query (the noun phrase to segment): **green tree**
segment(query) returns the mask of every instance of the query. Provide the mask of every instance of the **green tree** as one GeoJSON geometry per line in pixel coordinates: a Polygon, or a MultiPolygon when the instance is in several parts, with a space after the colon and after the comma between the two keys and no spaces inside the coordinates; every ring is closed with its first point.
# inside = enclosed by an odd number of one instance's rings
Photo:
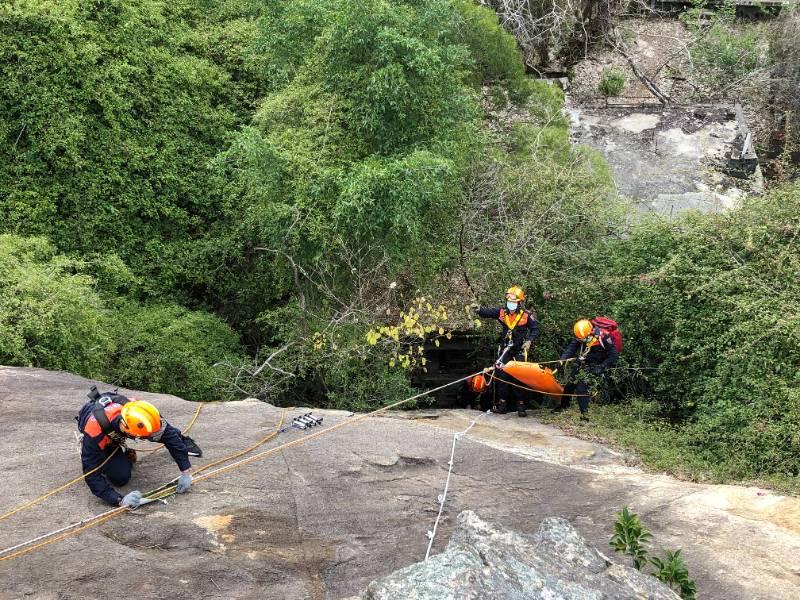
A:
{"type": "Polygon", "coordinates": [[[105,375],[106,357],[114,349],[114,340],[108,329],[108,315],[103,301],[94,290],[92,277],[80,273],[81,264],[56,253],[54,247],[43,238],[26,238],[0,233],[0,355],[0,364],[19,365],[65,370],[96,377],[105,375]]]}
{"type": "Polygon", "coordinates": [[[210,175],[204,165],[223,147],[228,137],[250,110],[263,80],[258,60],[246,50],[254,33],[252,2],[227,3],[225,10],[207,12],[191,2],[165,3],[158,0],[111,0],[100,4],[83,0],[64,2],[22,0],[0,6],[0,74],[0,231],[48,236],[62,251],[79,254],[105,252],[111,247],[140,277],[140,293],[188,299],[194,271],[206,267],[197,264],[193,240],[203,235],[219,210],[210,175]]]}

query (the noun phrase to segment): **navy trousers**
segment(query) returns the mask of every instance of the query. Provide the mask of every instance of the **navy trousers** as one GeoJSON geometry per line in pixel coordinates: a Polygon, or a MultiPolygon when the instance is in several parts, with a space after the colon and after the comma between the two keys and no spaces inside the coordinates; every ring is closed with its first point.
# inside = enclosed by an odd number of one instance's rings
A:
{"type": "Polygon", "coordinates": [[[105,465],[101,471],[108,479],[113,486],[118,487],[127,484],[131,477],[132,473],[132,464],[122,449],[119,449],[105,465]]]}
{"type": "MultiPolygon", "coordinates": [[[[589,407],[590,399],[586,382],[582,381],[571,383],[569,383],[564,386],[564,394],[575,394],[581,413],[586,413],[589,407]]],[[[569,406],[571,398],[570,396],[564,396],[562,399],[562,406],[567,407],[569,406]]]]}

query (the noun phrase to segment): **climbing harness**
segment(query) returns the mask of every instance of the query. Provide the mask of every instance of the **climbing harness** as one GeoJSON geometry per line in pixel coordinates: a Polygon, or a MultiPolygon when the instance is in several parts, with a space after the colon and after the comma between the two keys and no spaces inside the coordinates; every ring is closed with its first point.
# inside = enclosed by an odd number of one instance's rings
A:
{"type": "Polygon", "coordinates": [[[506,312],[506,310],[501,308],[500,311],[499,320],[506,325],[509,331],[507,335],[511,333],[518,325],[526,325],[528,318],[527,313],[523,310],[513,313],[506,312]],[[524,322],[522,320],[524,316],[524,322]],[[513,316],[513,318],[509,318],[513,316]]]}
{"type": "MultiPolygon", "coordinates": [[[[328,427],[241,459],[208,472],[204,472],[213,466],[242,457],[278,434],[283,424],[285,410],[282,413],[276,430],[249,448],[205,465],[193,473],[193,482],[196,483],[246,465],[292,447],[329,434],[339,429],[357,424],[364,420],[405,404],[463,382],[482,371],[459,378],[437,387],[419,393],[377,409],[340,422],[328,427]]],[[[22,556],[61,540],[72,536],[96,526],[130,510],[126,507],[118,507],[72,524],[60,529],[5,549],[0,549],[0,562],[22,556]]],[[[175,494],[175,479],[144,495],[147,500],[160,500],[175,494]]]]}
{"type": "MultiPolygon", "coordinates": [[[[101,469],[119,450],[122,446],[117,446],[107,458],[99,465],[95,468],[46,493],[39,496],[5,513],[0,516],[0,521],[10,517],[30,507],[35,505],[85,479],[85,478],[101,469]]],[[[195,423],[204,405],[200,403],[193,417],[190,422],[182,432],[183,434],[188,433],[195,423]]],[[[158,448],[147,450],[138,450],[138,452],[154,452],[164,447],[163,445],[158,448]]]]}

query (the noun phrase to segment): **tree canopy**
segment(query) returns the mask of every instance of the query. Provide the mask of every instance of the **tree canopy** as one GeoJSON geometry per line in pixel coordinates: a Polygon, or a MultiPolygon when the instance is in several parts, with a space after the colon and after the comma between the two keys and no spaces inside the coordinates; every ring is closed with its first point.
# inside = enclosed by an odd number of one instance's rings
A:
{"type": "MultiPolygon", "coordinates": [[[[610,314],[622,324],[628,342],[618,374],[630,402],[648,402],[648,424],[680,433],[682,448],[721,478],[776,478],[796,490],[800,421],[797,366],[800,356],[798,311],[800,188],[788,185],[721,215],[690,214],[671,221],[637,218],[617,196],[609,169],[599,153],[570,143],[561,90],[527,76],[516,42],[489,9],[468,0],[230,0],[223,2],[179,0],[14,0],[0,8],[0,362],[66,370],[124,385],[207,399],[253,394],[276,401],[290,395],[313,403],[362,409],[402,396],[426,367],[425,344],[438,343],[453,332],[478,329],[464,306],[473,300],[494,301],[511,282],[523,285],[543,327],[536,358],[555,359],[577,317],[610,314]]],[[[776,49],[791,58],[789,43],[776,49]]],[[[611,16],[592,13],[602,25],[611,16]]]]}

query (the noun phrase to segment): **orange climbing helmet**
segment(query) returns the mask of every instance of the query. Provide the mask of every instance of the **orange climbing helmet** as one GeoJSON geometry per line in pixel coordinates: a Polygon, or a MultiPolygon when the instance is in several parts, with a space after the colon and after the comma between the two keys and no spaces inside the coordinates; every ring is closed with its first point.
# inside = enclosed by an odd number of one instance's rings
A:
{"type": "Polygon", "coordinates": [[[587,319],[582,319],[575,322],[573,329],[574,334],[576,338],[584,342],[589,341],[589,338],[593,335],[594,327],[591,322],[587,319]]]}
{"type": "Polygon", "coordinates": [[[121,407],[121,430],[127,435],[134,437],[146,437],[151,435],[159,430],[161,426],[161,418],[158,409],[147,401],[132,399],[121,407]]]}
{"type": "Polygon", "coordinates": [[[486,391],[488,387],[486,380],[483,374],[476,374],[468,379],[467,383],[471,391],[476,394],[480,394],[486,391]]]}
{"type": "Polygon", "coordinates": [[[519,286],[514,285],[507,290],[505,295],[506,299],[511,301],[518,302],[524,302],[525,298],[525,293],[523,289],[519,286]]]}

